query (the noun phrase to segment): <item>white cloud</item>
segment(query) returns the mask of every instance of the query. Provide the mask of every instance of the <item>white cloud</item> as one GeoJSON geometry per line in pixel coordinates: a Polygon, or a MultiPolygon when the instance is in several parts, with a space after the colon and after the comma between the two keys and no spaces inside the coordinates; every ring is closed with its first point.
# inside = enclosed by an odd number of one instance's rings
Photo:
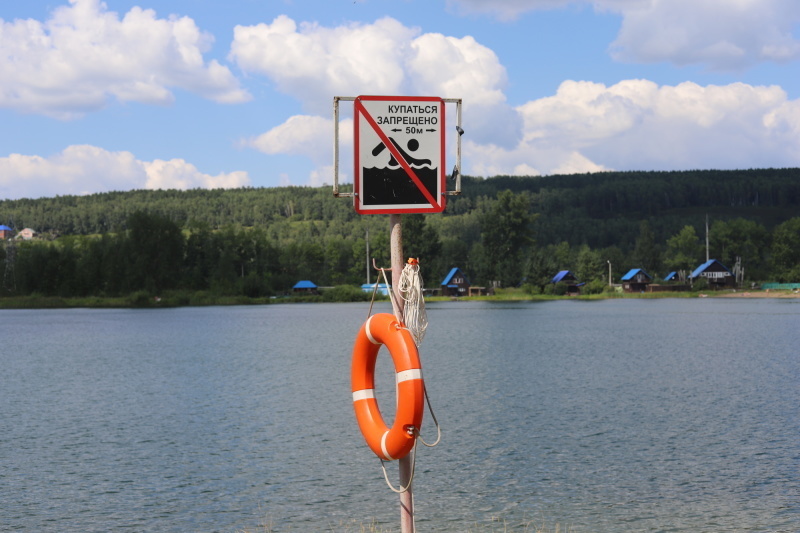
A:
{"type": "MultiPolygon", "coordinates": [[[[297,115],[291,117],[284,123],[254,138],[245,140],[243,144],[256,149],[263,153],[272,155],[277,154],[302,155],[316,162],[324,161],[328,162],[332,161],[332,142],[334,127],[333,120],[317,116],[303,115],[297,115]]],[[[342,119],[339,126],[340,143],[352,146],[352,137],[353,123],[352,119],[342,119]]]]}
{"type": "Polygon", "coordinates": [[[244,71],[265,75],[275,82],[279,90],[301,100],[308,110],[321,113],[330,109],[332,95],[353,96],[359,94],[396,94],[405,83],[404,62],[410,43],[419,31],[405,26],[391,18],[383,18],[372,24],[352,24],[329,29],[312,23],[303,23],[299,26],[287,16],[281,15],[270,24],[259,24],[255,26],[236,26],[229,59],[236,62],[244,71]]]}
{"type": "Polygon", "coordinates": [[[499,175],[517,175],[532,176],[552,174],[564,174],[597,172],[610,169],[589,159],[578,151],[569,146],[555,146],[548,144],[538,144],[534,142],[522,142],[515,148],[510,150],[491,145],[481,145],[465,142],[465,153],[469,154],[463,174],[488,177],[499,175]]]}
{"type": "Polygon", "coordinates": [[[502,20],[512,20],[525,13],[531,11],[564,8],[573,5],[590,5],[599,10],[619,10],[635,8],[648,5],[652,0],[448,0],[446,4],[462,14],[485,13],[490,14],[502,20]]]}
{"type": "MultiPolygon", "coordinates": [[[[315,169],[310,173],[309,180],[309,185],[316,187],[326,185],[333,185],[333,165],[327,165],[315,169]]],[[[353,181],[347,179],[347,176],[340,173],[339,180],[341,184],[347,181],[353,181]]]]}
{"type": "Polygon", "coordinates": [[[481,45],[469,36],[460,39],[439,34],[425,34],[415,39],[410,45],[414,53],[408,59],[409,78],[413,79],[417,93],[461,97],[465,103],[464,118],[470,122],[470,137],[479,142],[489,142],[507,147],[515,145],[520,138],[521,123],[517,114],[506,102],[506,97],[502,90],[507,80],[506,71],[493,51],[481,45]]]}
{"type": "MultiPolygon", "coordinates": [[[[648,80],[625,80],[610,86],[586,81],[565,81],[553,96],[532,101],[515,109],[508,106],[503,92],[507,74],[495,53],[470,37],[456,38],[434,33],[423,34],[388,17],[371,24],[353,24],[332,28],[297,23],[282,15],[269,24],[237,28],[229,57],[245,71],[269,77],[280,90],[299,98],[307,109],[329,116],[332,95],[385,94],[434,95],[464,98],[464,174],[489,176],[500,174],[526,175],[624,170],[665,170],[695,168],[733,168],[767,166],[792,166],[799,165],[800,103],[787,101],[786,93],[778,87],[757,87],[740,83],[723,86],[702,86],[688,82],[673,86],[661,86],[648,80]]],[[[267,154],[287,154],[310,158],[315,168],[307,179],[309,184],[325,183],[330,171],[332,120],[318,116],[300,115],[245,143],[267,154]]],[[[661,0],[585,0],[597,9],[646,14],[661,8],[661,0]]],[[[564,6],[567,2],[499,2],[509,10],[564,6]]],[[[686,16],[701,13],[716,0],[697,0],[693,13],[683,0],[676,0],[675,6],[686,16]]],[[[745,12],[755,0],[734,0],[745,12]]],[[[351,132],[352,122],[340,126],[340,134],[351,132]]],[[[464,0],[474,8],[491,4],[464,0]]],[[[764,0],[775,8],[781,0],[764,0]]],[[[776,19],[765,15],[763,21],[776,19]]]]}
{"type": "MultiPolygon", "coordinates": [[[[307,115],[298,115],[291,117],[284,123],[256,137],[242,141],[243,145],[256,149],[263,153],[272,155],[277,154],[296,155],[305,157],[311,160],[316,167],[309,173],[306,185],[315,186],[333,183],[333,151],[331,139],[334,133],[334,124],[332,119],[307,115]]],[[[345,118],[339,121],[339,139],[340,163],[339,182],[343,183],[353,180],[346,171],[353,148],[353,119],[345,118]]],[[[280,185],[290,185],[289,176],[282,174],[280,178],[280,185]]]]}
{"type": "MultiPolygon", "coordinates": [[[[370,24],[350,24],[329,29],[315,24],[297,24],[287,16],[279,16],[270,24],[236,27],[229,59],[245,71],[266,76],[283,92],[299,99],[307,110],[329,116],[333,96],[356,96],[362,94],[434,95],[449,98],[462,98],[465,102],[465,118],[470,124],[471,139],[512,147],[520,141],[521,117],[507,103],[502,89],[507,79],[506,72],[495,53],[471,37],[455,38],[433,33],[423,34],[416,28],[408,28],[388,16],[370,24]]],[[[266,154],[302,155],[311,159],[316,167],[309,177],[309,184],[326,182],[333,173],[329,166],[332,159],[331,138],[333,130],[332,120],[312,115],[290,117],[285,123],[243,143],[266,154]]],[[[352,119],[340,121],[340,152],[352,146],[352,119]]],[[[345,173],[340,173],[340,181],[345,181],[345,173]]]]}
{"type": "Polygon", "coordinates": [[[138,160],[129,151],[111,152],[98,147],[86,145],[74,145],[50,157],[15,154],[0,158],[0,198],[45,197],[59,195],[76,195],[117,190],[152,189],[227,188],[249,186],[250,180],[246,172],[239,171],[213,176],[200,172],[195,166],[181,159],[145,161],[138,160]]]}
{"type": "Polygon", "coordinates": [[[622,8],[623,22],[617,38],[611,46],[612,56],[617,60],[650,63],[666,61],[679,65],[704,64],[713,70],[735,70],[750,67],[761,62],[786,62],[800,59],[800,43],[792,33],[800,21],[800,4],[795,0],[653,0],[644,7],[639,5],[634,9],[622,8]]]}
{"type": "Polygon", "coordinates": [[[612,11],[622,15],[621,31],[610,47],[612,57],[621,61],[648,63],[669,62],[677,65],[702,64],[713,70],[736,70],[750,67],[761,62],[788,62],[800,59],[800,42],[793,33],[800,22],[800,3],[795,0],[448,0],[448,4],[462,13],[488,13],[502,20],[512,20],[524,13],[536,10],[563,8],[572,5],[592,6],[596,11],[612,11]]]}
{"type": "Polygon", "coordinates": [[[608,87],[600,83],[565,81],[555,95],[530,102],[518,108],[524,122],[524,139],[513,149],[504,149],[489,145],[468,145],[465,172],[488,176],[496,174],[532,174],[531,169],[543,174],[590,172],[601,170],[675,170],[701,168],[739,168],[796,166],[800,164],[800,100],[789,101],[780,87],[760,87],[739,83],[722,86],[702,86],[689,82],[673,86],[660,86],[647,80],[627,80],[608,87]]]}
{"type": "Polygon", "coordinates": [[[107,11],[106,5],[98,0],[70,0],[70,5],[56,8],[46,22],[31,20],[0,21],[0,107],[61,118],[70,118],[104,107],[110,99],[160,104],[170,103],[174,97],[170,89],[180,88],[222,103],[235,103],[249,100],[249,94],[241,88],[229,69],[214,60],[207,62],[202,58],[213,42],[212,36],[199,30],[191,18],[173,16],[160,20],[154,11],[134,7],[121,18],[114,12],[107,11]]]}
{"type": "Polygon", "coordinates": [[[229,173],[221,173],[215,176],[202,173],[193,165],[182,159],[173,159],[168,161],[160,160],[155,160],[151,162],[142,162],[147,178],[145,185],[145,189],[180,189],[205,188],[209,189],[224,188],[235,188],[250,185],[250,180],[246,171],[236,171],[229,173]]]}
{"type": "Polygon", "coordinates": [[[245,71],[265,75],[277,84],[278,89],[300,100],[309,110],[325,114],[330,110],[332,96],[356,96],[362,94],[389,94],[434,95],[445,97],[461,97],[482,105],[500,105],[506,101],[502,89],[507,79],[505,70],[492,50],[480,44],[469,36],[459,39],[438,34],[420,34],[419,29],[406,27],[388,16],[370,24],[353,23],[331,29],[308,23],[298,25],[284,14],[269,24],[236,27],[229,58],[245,71]]]}

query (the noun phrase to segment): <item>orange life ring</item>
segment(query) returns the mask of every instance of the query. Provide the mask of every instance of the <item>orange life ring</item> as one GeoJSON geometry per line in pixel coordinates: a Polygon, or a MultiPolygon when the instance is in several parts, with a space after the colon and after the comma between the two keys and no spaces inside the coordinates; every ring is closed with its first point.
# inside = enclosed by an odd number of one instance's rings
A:
{"type": "Polygon", "coordinates": [[[424,392],[421,367],[418,351],[409,331],[399,323],[392,314],[380,313],[371,316],[360,329],[354,344],[351,374],[353,405],[360,429],[370,449],[380,458],[386,460],[402,459],[412,450],[415,440],[414,430],[420,431],[424,409],[424,392]],[[374,391],[374,376],[376,360],[382,344],[389,349],[395,368],[397,389],[397,409],[393,426],[388,428],[381,415],[374,391]]]}

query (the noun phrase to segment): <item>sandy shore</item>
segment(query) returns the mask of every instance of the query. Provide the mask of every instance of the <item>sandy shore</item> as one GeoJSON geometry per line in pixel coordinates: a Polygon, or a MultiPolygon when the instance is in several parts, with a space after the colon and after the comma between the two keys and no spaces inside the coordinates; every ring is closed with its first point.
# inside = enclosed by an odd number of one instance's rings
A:
{"type": "Polygon", "coordinates": [[[709,293],[708,296],[734,298],[800,298],[800,292],[788,290],[768,290],[756,290],[750,291],[742,290],[738,290],[734,292],[730,292],[717,294],[709,293]]]}

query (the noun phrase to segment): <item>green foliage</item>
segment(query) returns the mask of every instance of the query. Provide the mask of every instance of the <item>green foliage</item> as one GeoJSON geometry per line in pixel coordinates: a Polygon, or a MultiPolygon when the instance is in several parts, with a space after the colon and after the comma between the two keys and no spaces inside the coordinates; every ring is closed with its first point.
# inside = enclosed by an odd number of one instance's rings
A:
{"type": "Polygon", "coordinates": [[[523,275],[522,258],[527,248],[533,246],[532,225],[537,216],[531,212],[531,200],[527,192],[517,193],[506,190],[498,193],[496,201],[486,201],[485,206],[479,217],[481,229],[481,244],[480,253],[484,254],[478,270],[479,277],[487,281],[499,280],[503,286],[518,285],[523,275]]]}
{"type": "Polygon", "coordinates": [[[690,226],[684,226],[679,233],[669,238],[667,242],[666,260],[666,264],[670,269],[691,271],[701,263],[703,248],[699,241],[694,227],[690,226]]]}
{"type": "Polygon", "coordinates": [[[693,282],[692,287],[692,291],[707,291],[709,288],[709,284],[708,279],[704,277],[700,277],[693,282]]]}
{"type": "Polygon", "coordinates": [[[714,221],[709,230],[710,255],[731,268],[740,257],[744,261],[751,279],[768,279],[768,260],[771,236],[766,228],[757,222],[741,218],[737,218],[728,221],[724,220],[714,221]]]}
{"type": "Polygon", "coordinates": [[[581,289],[581,294],[600,294],[605,292],[609,287],[606,281],[599,279],[595,279],[585,284],[581,289]]]}
{"type": "Polygon", "coordinates": [[[772,246],[772,262],[776,281],[788,283],[800,281],[800,216],[789,220],[776,227],[774,232],[772,246]]]}
{"type": "MultiPolygon", "coordinates": [[[[347,302],[370,301],[372,297],[372,293],[363,291],[361,288],[349,285],[342,285],[327,289],[322,291],[322,301],[327,302],[347,302]]],[[[382,300],[387,298],[380,295],[376,295],[376,300],[382,300]]]]}
{"type": "MultiPolygon", "coordinates": [[[[447,211],[440,215],[403,215],[404,256],[419,257],[427,288],[437,287],[451,267],[459,266],[476,286],[523,287],[528,294],[561,292],[549,282],[558,270],[572,270],[586,285],[584,292],[607,285],[609,262],[616,280],[631,268],[641,267],[656,278],[671,270],[693,270],[705,259],[703,238],[706,215],[710,216],[710,254],[731,269],[739,257],[748,280],[800,281],[800,219],[795,218],[800,206],[800,169],[757,169],[740,171],[628,172],[542,177],[498,177],[487,179],[464,177],[462,195],[449,198],[447,211]]],[[[367,233],[370,255],[381,266],[389,265],[389,223],[386,215],[357,216],[349,202],[333,198],[328,188],[288,187],[271,189],[139,191],[0,201],[0,222],[35,228],[47,239],[15,243],[13,258],[6,242],[0,249],[0,263],[4,268],[3,296],[39,294],[42,298],[126,298],[148,305],[161,298],[159,305],[260,299],[287,294],[296,281],[308,278],[320,286],[337,286],[328,297],[349,298],[344,286],[351,286],[354,298],[367,277],[367,233]]]]}
{"type": "Polygon", "coordinates": [[[632,267],[636,267],[641,268],[652,275],[661,270],[662,258],[661,250],[657,244],[655,235],[648,221],[645,220],[640,223],[640,233],[636,240],[633,255],[632,267]]]}

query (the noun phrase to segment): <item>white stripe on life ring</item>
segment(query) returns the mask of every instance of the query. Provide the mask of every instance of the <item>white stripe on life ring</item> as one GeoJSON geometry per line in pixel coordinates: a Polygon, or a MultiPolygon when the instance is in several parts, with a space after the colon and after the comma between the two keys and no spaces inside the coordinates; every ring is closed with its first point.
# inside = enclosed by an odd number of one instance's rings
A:
{"type": "Polygon", "coordinates": [[[422,373],[421,369],[409,369],[409,370],[398,372],[396,375],[396,383],[400,383],[405,381],[418,379],[422,379],[422,373]]]}
{"type": "Polygon", "coordinates": [[[387,452],[386,445],[386,439],[390,431],[387,430],[383,435],[381,441],[381,448],[384,455],[387,459],[388,460],[394,460],[394,458],[387,452]]]}
{"type": "Polygon", "coordinates": [[[382,343],[376,340],[371,333],[370,328],[371,321],[372,319],[375,315],[371,315],[373,316],[370,316],[365,325],[365,329],[367,336],[369,340],[372,344],[382,344],[382,343]]]}
{"type": "Polygon", "coordinates": [[[354,402],[360,400],[375,398],[374,389],[365,389],[361,390],[352,392],[354,402]]]}

